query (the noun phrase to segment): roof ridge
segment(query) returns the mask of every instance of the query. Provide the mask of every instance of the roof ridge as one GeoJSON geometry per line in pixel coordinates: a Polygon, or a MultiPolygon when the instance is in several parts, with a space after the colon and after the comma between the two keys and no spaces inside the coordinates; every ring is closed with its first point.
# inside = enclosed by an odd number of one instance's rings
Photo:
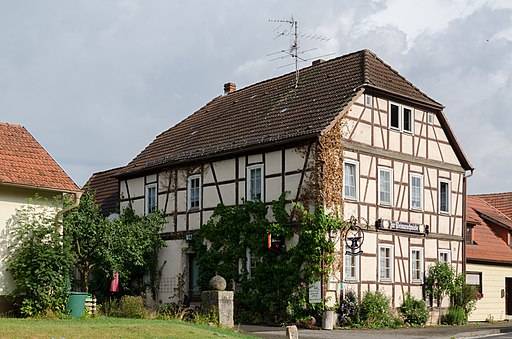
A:
{"type": "MultiPolygon", "coordinates": [[[[512,223],[512,219],[510,218],[492,205],[483,199],[475,196],[474,195],[470,196],[471,197],[479,200],[489,207],[494,211],[501,217],[505,218],[506,219],[512,223]]],[[[480,213],[487,215],[486,213],[479,210],[477,209],[479,208],[470,207],[472,208],[480,213]]]]}

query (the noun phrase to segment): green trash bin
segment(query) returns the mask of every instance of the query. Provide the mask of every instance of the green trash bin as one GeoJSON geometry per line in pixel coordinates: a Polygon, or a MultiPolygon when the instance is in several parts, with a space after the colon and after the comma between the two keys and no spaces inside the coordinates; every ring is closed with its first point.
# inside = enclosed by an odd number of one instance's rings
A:
{"type": "Polygon", "coordinates": [[[85,301],[88,293],[84,292],[69,292],[68,301],[67,300],[66,311],[74,318],[79,318],[83,315],[85,306],[85,301]]]}

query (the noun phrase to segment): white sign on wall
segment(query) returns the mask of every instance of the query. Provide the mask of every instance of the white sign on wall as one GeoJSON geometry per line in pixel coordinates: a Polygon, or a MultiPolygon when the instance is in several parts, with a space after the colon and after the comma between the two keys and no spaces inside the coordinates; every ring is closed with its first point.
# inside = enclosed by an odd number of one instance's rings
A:
{"type": "Polygon", "coordinates": [[[319,303],[322,301],[321,288],[321,283],[322,282],[318,281],[309,286],[309,302],[312,303],[319,303]]]}

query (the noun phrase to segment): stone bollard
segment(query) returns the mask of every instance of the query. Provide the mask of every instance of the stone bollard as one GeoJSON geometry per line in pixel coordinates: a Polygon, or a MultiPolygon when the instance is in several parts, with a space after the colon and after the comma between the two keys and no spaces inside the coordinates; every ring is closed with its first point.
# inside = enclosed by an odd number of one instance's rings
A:
{"type": "Polygon", "coordinates": [[[229,327],[234,327],[234,319],[233,315],[234,311],[234,291],[225,291],[226,285],[225,279],[219,276],[214,276],[210,281],[210,286],[211,290],[202,292],[202,307],[205,312],[208,312],[214,309],[218,318],[220,326],[229,327]]]}
{"type": "Polygon", "coordinates": [[[294,325],[290,326],[287,326],[286,329],[286,338],[289,339],[297,339],[299,338],[298,334],[298,330],[296,326],[294,325]]]}

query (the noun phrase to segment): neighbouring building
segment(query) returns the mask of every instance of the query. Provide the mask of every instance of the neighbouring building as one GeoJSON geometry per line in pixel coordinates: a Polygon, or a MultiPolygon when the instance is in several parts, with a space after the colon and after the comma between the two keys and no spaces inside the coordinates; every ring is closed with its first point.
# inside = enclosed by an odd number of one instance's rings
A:
{"type": "Polygon", "coordinates": [[[479,194],[475,196],[485,201],[492,206],[504,214],[509,218],[512,219],[512,192],[504,192],[500,193],[479,194]]]}
{"type": "Polygon", "coordinates": [[[505,193],[495,194],[468,196],[467,201],[467,227],[466,244],[467,252],[466,283],[475,285],[480,294],[479,299],[476,304],[476,308],[470,316],[469,321],[502,320],[509,319],[512,314],[512,220],[499,210],[510,211],[510,205],[496,205],[502,208],[497,208],[487,199],[497,197],[499,202],[509,194],[505,193]]]}
{"type": "MultiPolygon", "coordinates": [[[[43,198],[51,198],[57,195],[72,194],[79,198],[80,190],[73,181],[46,151],[23,126],[4,123],[0,123],[0,311],[6,311],[8,307],[6,295],[10,293],[14,287],[11,279],[6,269],[6,259],[8,255],[11,228],[15,223],[14,216],[18,208],[28,203],[28,199],[33,197],[37,194],[43,198]]],[[[35,200],[32,204],[38,204],[35,200]]]]}
{"type": "MultiPolygon", "coordinates": [[[[224,95],[217,97],[181,122],[160,134],[126,166],[118,170],[120,208],[130,206],[142,214],[162,209],[169,220],[162,235],[167,242],[160,254],[160,261],[165,262],[156,300],[170,303],[182,276],[188,296],[198,297],[196,258],[187,241],[211,217],[216,204],[234,205],[256,198],[268,204],[287,191],[289,201],[316,202],[323,204],[327,210],[341,212],[344,219],[354,218],[364,231],[363,255],[347,256],[341,240],[334,275],[326,280],[321,293],[337,300],[344,291],[354,291],[360,296],[367,290],[381,290],[391,298],[393,306],[399,306],[406,292],[421,298],[424,275],[429,265],[438,260],[448,261],[459,273],[464,270],[464,256],[466,177],[473,169],[458,142],[443,111],[444,106],[428,96],[370,51],[362,50],[327,61],[319,60],[300,71],[297,83],[295,72],[257,83],[238,90],[232,82],[224,85],[224,95]]],[[[252,260],[249,252],[245,263],[249,268],[252,260]]]]}

